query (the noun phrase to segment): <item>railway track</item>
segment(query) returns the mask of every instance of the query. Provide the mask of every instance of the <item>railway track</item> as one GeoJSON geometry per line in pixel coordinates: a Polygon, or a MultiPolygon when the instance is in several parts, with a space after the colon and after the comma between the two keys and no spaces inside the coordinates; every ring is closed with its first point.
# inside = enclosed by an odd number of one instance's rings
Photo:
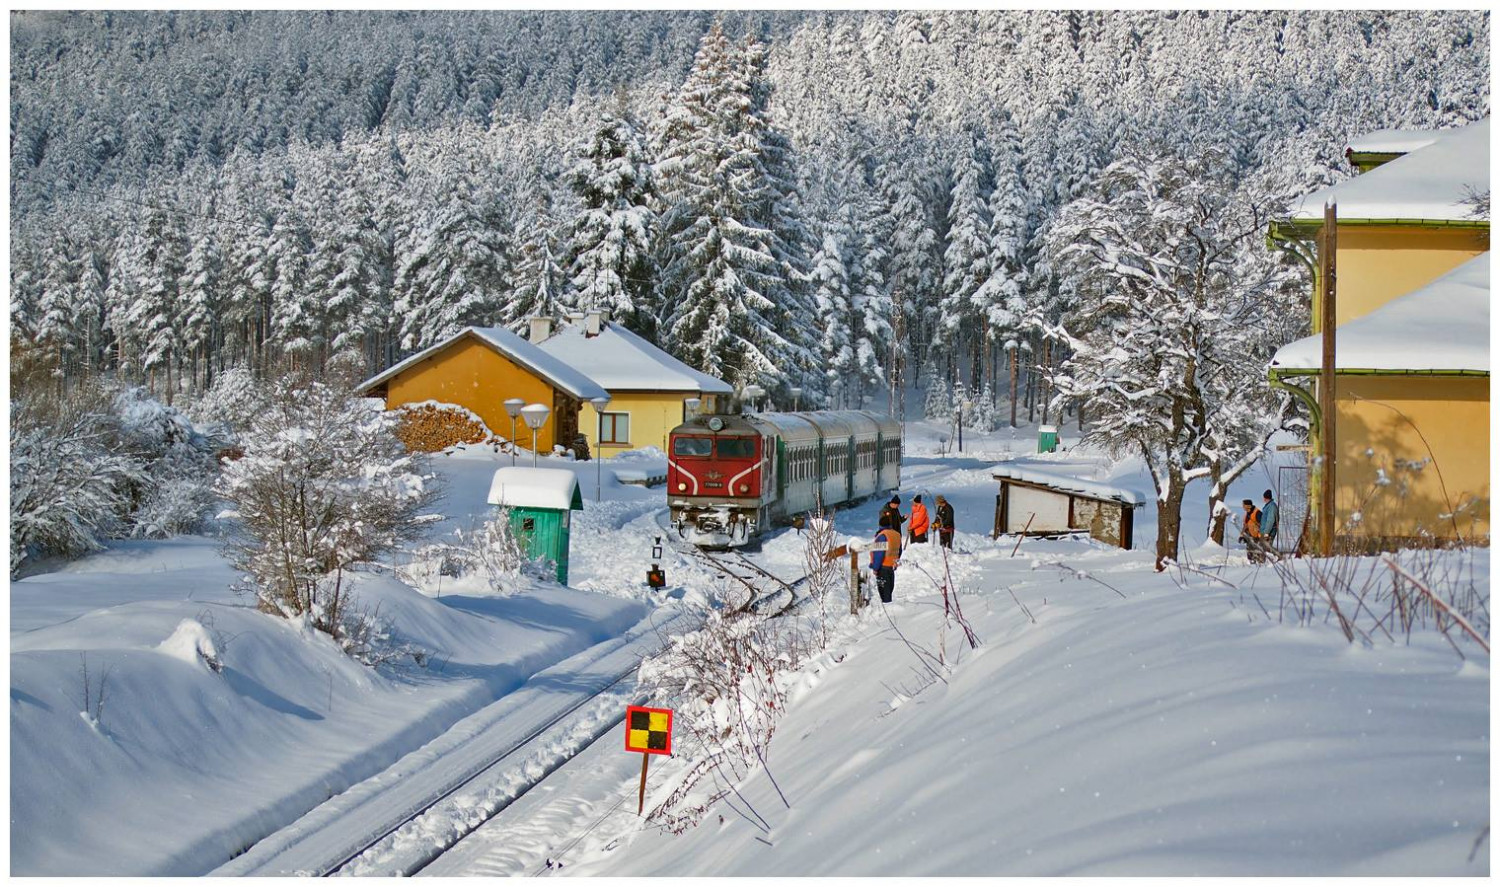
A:
{"type": "Polygon", "coordinates": [[[642,659],[655,653],[663,636],[694,629],[700,617],[684,610],[657,624],[643,624],[605,652],[584,651],[590,658],[578,665],[565,663],[534,676],[533,682],[454,725],[445,733],[377,775],[352,786],[279,831],[264,838],[210,875],[326,876],[344,873],[411,875],[530,790],[623,720],[624,706],[637,701],[633,681],[642,659]],[[398,847],[397,837],[435,811],[442,812],[442,840],[403,841],[398,847]],[[441,808],[463,797],[462,816],[450,817],[441,808]],[[486,794],[496,802],[476,810],[471,801],[486,794]],[[560,698],[556,686],[561,679],[577,687],[560,698]]]}

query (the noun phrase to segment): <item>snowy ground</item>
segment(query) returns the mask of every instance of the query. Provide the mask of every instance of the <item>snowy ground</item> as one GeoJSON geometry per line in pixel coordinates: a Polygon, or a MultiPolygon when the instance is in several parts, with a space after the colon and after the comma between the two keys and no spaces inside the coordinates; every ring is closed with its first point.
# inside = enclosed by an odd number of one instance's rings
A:
{"type": "MultiPolygon", "coordinates": [[[[685,835],[665,835],[633,815],[640,763],[613,730],[427,868],[421,874],[1111,874],[1488,874],[1488,782],[1488,656],[1466,643],[1463,659],[1434,631],[1397,644],[1349,645],[1335,625],[1279,622],[1275,573],[1203,542],[1207,504],[1192,490],[1185,526],[1191,559],[1223,578],[1151,572],[1154,505],[1138,513],[1134,553],[1074,542],[990,540],[995,488],[987,468],[1009,458],[1154,495],[1138,464],[1073,452],[1034,456],[1035,428],[965,436],[965,453],[940,453],[942,429],[910,422],[902,495],[944,493],[954,503],[961,532],[951,567],[981,647],[964,651],[951,628],[945,638],[950,670],[935,681],[897,633],[928,651],[938,647],[942,608],[918,565],[937,573],[937,550],[920,549],[899,576],[896,603],[839,621],[830,651],[810,662],[769,752],[769,770],[791,805],[784,806],[764,772],[739,787],[754,811],[721,805],[685,835]]],[[[123,544],[62,569],[11,584],[12,874],[203,874],[338,794],[323,810],[360,818],[384,779],[440,759],[462,733],[480,733],[550,679],[564,683],[607,659],[649,612],[701,603],[712,579],[700,564],[666,546],[667,590],[652,593],[642,582],[663,510],[661,490],[616,484],[610,468],[658,468],[663,454],[649,451],[604,464],[601,503],[594,464],[543,460],[577,469],[586,507],[574,520],[570,590],[539,583],[512,597],[498,597],[478,583],[424,574],[400,555],[393,562],[417,587],[379,570],[363,586],[412,643],[435,652],[431,666],[372,672],[283,622],[255,613],[228,589],[234,578],[210,539],[123,544]],[[195,630],[175,635],[188,619],[217,641],[226,669],[216,675],[191,654],[195,630]],[[92,724],[101,679],[108,669],[102,711],[92,724]]],[[[510,458],[475,450],[439,461],[448,485],[430,539],[473,526],[483,514],[491,473],[510,458]]],[[[509,796],[501,779],[383,850],[392,857],[509,796]]],[[[787,578],[801,574],[801,538],[786,530],[751,556],[787,578]]],[[[872,536],[878,502],[838,514],[841,535],[872,536]]],[[[664,798],[682,761],[652,762],[652,798],[664,798]]],[[[1230,496],[1257,498],[1272,474],[1257,468],[1230,496]]],[[[1488,552],[1477,553],[1474,568],[1487,594],[1488,552]]],[[[379,854],[353,872],[382,872],[379,854]]]]}

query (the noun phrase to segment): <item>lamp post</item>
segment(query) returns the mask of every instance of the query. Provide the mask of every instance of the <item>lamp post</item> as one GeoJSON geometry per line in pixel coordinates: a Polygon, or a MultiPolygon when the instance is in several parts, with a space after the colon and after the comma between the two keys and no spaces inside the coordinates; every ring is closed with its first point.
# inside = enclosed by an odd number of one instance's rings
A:
{"type": "Polygon", "coordinates": [[[744,389],[744,396],[754,404],[753,412],[758,412],[759,404],[759,400],[766,392],[759,385],[747,385],[744,389]]]}
{"type": "Polygon", "coordinates": [[[512,420],[512,436],[510,441],[512,449],[513,463],[513,467],[516,463],[516,446],[515,442],[516,430],[516,421],[525,403],[524,399],[516,398],[506,399],[503,404],[506,411],[512,420]]]}
{"type": "Polygon", "coordinates": [[[596,437],[596,443],[594,457],[596,461],[596,501],[602,501],[602,422],[603,412],[609,403],[611,398],[607,396],[594,397],[590,401],[596,411],[596,415],[598,422],[598,433],[596,437]]]}
{"type": "Polygon", "coordinates": [[[963,443],[963,410],[965,406],[965,400],[959,399],[955,405],[957,413],[957,451],[961,454],[963,443]]]}
{"type": "Polygon", "coordinates": [[[550,409],[545,405],[538,403],[533,403],[522,408],[520,412],[523,419],[532,431],[533,441],[533,467],[537,467],[537,432],[546,421],[550,413],[550,409]]]}
{"type": "Polygon", "coordinates": [[[802,391],[801,387],[794,386],[790,388],[790,392],[793,398],[794,404],[794,412],[798,410],[802,391]]]}

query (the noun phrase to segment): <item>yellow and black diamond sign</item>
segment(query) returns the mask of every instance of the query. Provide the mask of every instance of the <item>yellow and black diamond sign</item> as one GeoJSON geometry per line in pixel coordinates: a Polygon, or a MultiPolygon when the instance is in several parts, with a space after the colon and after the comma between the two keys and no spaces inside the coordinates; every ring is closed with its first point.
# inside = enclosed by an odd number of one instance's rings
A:
{"type": "Polygon", "coordinates": [[[668,709],[649,708],[631,705],[627,710],[625,747],[627,751],[667,755],[671,755],[671,743],[672,711],[668,709]]]}

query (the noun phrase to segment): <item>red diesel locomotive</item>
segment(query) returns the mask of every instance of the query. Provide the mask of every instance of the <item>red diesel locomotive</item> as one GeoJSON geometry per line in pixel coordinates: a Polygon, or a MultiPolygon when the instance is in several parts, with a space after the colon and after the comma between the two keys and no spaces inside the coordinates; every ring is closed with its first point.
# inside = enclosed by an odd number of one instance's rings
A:
{"type": "Polygon", "coordinates": [[[815,508],[841,505],[893,490],[898,486],[902,444],[900,424],[892,418],[863,410],[696,416],[672,430],[669,441],[667,492],[673,525],[682,537],[702,547],[736,547],[746,543],[768,528],[815,508]]]}

